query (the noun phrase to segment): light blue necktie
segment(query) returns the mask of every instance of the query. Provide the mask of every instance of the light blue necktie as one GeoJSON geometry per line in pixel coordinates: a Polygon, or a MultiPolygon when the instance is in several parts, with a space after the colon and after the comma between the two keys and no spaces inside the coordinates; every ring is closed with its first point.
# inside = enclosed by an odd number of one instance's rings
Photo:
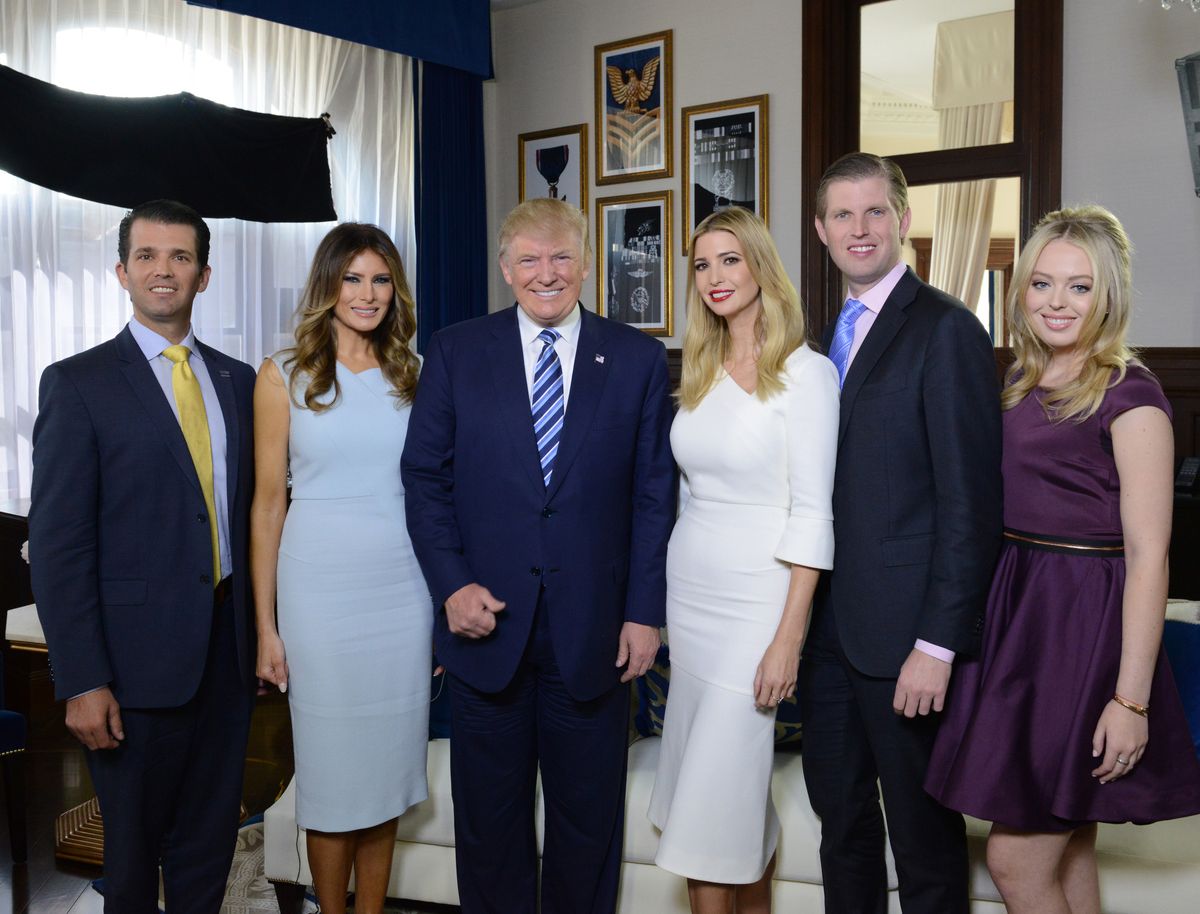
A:
{"type": "Polygon", "coordinates": [[[537,336],[544,344],[535,366],[531,397],[533,425],[545,487],[549,486],[558,449],[565,415],[564,386],[562,367],[553,345],[561,335],[553,329],[543,329],[537,336]]]}
{"type": "Polygon", "coordinates": [[[857,299],[849,298],[838,316],[830,348],[829,357],[839,371],[839,387],[844,386],[849,359],[854,340],[856,322],[867,307],[857,299]]]}

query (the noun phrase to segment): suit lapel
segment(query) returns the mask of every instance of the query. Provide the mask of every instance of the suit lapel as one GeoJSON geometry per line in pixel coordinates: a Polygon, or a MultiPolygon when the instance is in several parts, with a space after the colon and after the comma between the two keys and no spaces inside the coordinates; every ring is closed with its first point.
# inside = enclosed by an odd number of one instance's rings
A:
{"type": "Polygon", "coordinates": [[[907,320],[906,309],[913,300],[919,287],[918,281],[909,269],[890,294],[854,358],[847,373],[841,396],[839,431],[839,445],[846,430],[858,392],[876,364],[907,320]]]}
{"type": "Polygon", "coordinates": [[[231,513],[235,499],[238,481],[238,465],[240,441],[237,403],[230,369],[224,365],[224,357],[214,349],[197,340],[197,344],[205,361],[210,380],[213,385],[221,408],[226,434],[226,493],[228,508],[231,513]]]}
{"type": "Polygon", "coordinates": [[[591,426],[593,416],[602,394],[609,367],[603,359],[596,356],[604,350],[603,326],[597,318],[581,306],[581,324],[572,373],[571,386],[560,444],[547,497],[552,498],[558,490],[570,466],[576,457],[591,426]]]}
{"type": "Polygon", "coordinates": [[[515,305],[497,317],[493,327],[493,338],[487,352],[494,380],[492,402],[504,428],[509,435],[516,459],[539,490],[544,488],[533,425],[520,336],[515,305]]]}
{"type": "Polygon", "coordinates": [[[123,369],[126,378],[146,410],[161,438],[191,484],[200,492],[200,485],[196,470],[180,426],[153,371],[127,326],[116,339],[119,357],[126,363],[123,369]]]}

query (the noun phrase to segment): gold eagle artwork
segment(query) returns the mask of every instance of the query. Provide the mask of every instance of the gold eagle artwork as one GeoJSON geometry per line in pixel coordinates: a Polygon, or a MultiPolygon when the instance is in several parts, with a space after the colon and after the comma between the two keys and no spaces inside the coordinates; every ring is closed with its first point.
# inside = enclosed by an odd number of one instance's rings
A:
{"type": "Polygon", "coordinates": [[[621,69],[611,65],[606,68],[612,96],[617,103],[623,105],[626,113],[633,114],[644,114],[649,112],[639,104],[650,98],[653,91],[660,62],[660,56],[654,56],[644,65],[640,78],[634,68],[626,69],[623,74],[621,69]]]}

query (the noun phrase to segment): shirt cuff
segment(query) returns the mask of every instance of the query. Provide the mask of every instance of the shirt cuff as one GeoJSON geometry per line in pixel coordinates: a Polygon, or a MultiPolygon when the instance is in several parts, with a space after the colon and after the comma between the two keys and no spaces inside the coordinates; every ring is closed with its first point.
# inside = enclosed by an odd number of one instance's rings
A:
{"type": "Polygon", "coordinates": [[[68,700],[73,700],[103,689],[109,687],[109,683],[104,685],[95,687],[96,688],[89,689],[70,697],[68,700]]]}
{"type": "Polygon", "coordinates": [[[921,639],[917,639],[915,643],[915,648],[920,651],[936,659],[952,664],[955,658],[955,652],[939,646],[930,643],[921,639]]]}

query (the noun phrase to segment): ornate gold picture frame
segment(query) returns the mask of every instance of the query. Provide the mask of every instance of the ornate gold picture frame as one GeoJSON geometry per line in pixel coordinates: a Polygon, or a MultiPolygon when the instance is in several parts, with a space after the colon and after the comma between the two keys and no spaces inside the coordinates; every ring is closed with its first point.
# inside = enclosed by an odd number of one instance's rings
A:
{"type": "Polygon", "coordinates": [[[764,94],[703,105],[685,107],[681,113],[683,253],[687,255],[692,231],[710,213],[729,206],[741,206],[754,211],[767,222],[769,210],[769,155],[768,96],[764,94]]]}
{"type": "Polygon", "coordinates": [[[597,198],[596,231],[597,313],[637,328],[656,336],[670,336],[673,332],[673,302],[672,191],[664,191],[597,198]]]}
{"type": "Polygon", "coordinates": [[[596,184],[601,185],[648,179],[670,177],[672,173],[672,29],[661,32],[595,46],[596,184]]]}
{"type": "Polygon", "coordinates": [[[588,125],[584,123],[563,127],[520,134],[518,138],[518,172],[519,202],[536,197],[551,197],[563,200],[587,212],[588,202],[588,125]]]}

